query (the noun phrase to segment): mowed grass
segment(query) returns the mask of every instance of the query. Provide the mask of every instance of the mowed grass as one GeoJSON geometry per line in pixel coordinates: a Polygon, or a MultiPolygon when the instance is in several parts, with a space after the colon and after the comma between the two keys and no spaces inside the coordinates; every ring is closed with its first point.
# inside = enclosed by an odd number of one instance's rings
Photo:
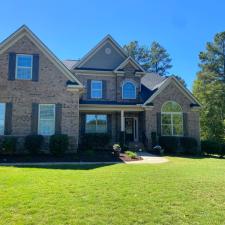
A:
{"type": "Polygon", "coordinates": [[[159,224],[193,224],[216,225],[221,224],[225,224],[225,160],[221,159],[200,159],[178,158],[169,158],[170,162],[162,164],[152,165],[128,165],[120,164],[116,165],[80,166],[59,166],[39,168],[0,167],[0,224],[4,225],[15,224],[27,225],[36,224],[41,225],[54,224],[59,225],[63,224],[72,225],[91,224],[96,225],[159,224]]]}

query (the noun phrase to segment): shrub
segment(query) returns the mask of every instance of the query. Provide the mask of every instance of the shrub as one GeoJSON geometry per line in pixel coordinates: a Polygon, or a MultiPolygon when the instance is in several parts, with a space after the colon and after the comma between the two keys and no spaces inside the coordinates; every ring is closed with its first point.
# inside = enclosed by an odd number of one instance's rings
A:
{"type": "Polygon", "coordinates": [[[57,135],[52,135],[50,138],[49,144],[49,148],[51,153],[56,156],[60,156],[64,154],[68,149],[69,144],[69,140],[68,135],[62,134],[55,134],[57,135]]]}
{"type": "Polygon", "coordinates": [[[119,144],[114,144],[113,147],[113,152],[114,156],[119,157],[120,156],[121,148],[119,144]]]}
{"type": "Polygon", "coordinates": [[[203,152],[207,154],[216,154],[221,155],[222,151],[222,144],[219,143],[213,140],[204,140],[200,142],[202,143],[201,144],[202,152],[203,152]]]}
{"type": "Polygon", "coordinates": [[[130,157],[130,158],[135,159],[137,158],[137,154],[135,152],[129,151],[125,151],[125,154],[130,157]]]}
{"type": "Polygon", "coordinates": [[[29,135],[27,136],[26,136],[24,144],[25,149],[31,154],[35,154],[39,153],[39,152],[44,141],[44,137],[41,135],[29,135]]]}
{"type": "Polygon", "coordinates": [[[162,136],[160,137],[159,138],[159,145],[162,146],[163,149],[165,149],[165,152],[168,153],[176,153],[179,147],[180,143],[179,137],[166,136],[162,136]]]}
{"type": "Polygon", "coordinates": [[[180,144],[183,150],[183,153],[188,154],[198,154],[198,143],[196,139],[191,137],[181,137],[180,140],[180,144]]]}
{"type": "Polygon", "coordinates": [[[16,152],[17,139],[14,137],[4,137],[2,142],[2,146],[1,153],[6,154],[12,154],[16,152]]]}
{"type": "Polygon", "coordinates": [[[103,149],[107,147],[108,147],[109,143],[111,139],[111,136],[108,134],[104,134],[88,133],[90,134],[85,134],[82,136],[81,143],[81,148],[84,149],[90,149],[94,150],[103,149]]]}

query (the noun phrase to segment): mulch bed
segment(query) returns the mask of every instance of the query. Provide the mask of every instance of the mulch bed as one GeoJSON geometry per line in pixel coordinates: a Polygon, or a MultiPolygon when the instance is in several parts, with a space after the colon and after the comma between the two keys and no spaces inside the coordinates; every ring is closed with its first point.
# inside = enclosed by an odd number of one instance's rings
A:
{"type": "Polygon", "coordinates": [[[126,154],[122,153],[120,155],[120,159],[123,161],[128,161],[126,162],[135,161],[143,160],[139,155],[138,157],[134,159],[127,156],[126,154]]]}
{"type": "Polygon", "coordinates": [[[16,155],[0,155],[0,164],[3,163],[22,163],[26,162],[30,163],[43,162],[120,162],[122,161],[114,156],[113,156],[111,152],[98,152],[90,155],[86,154],[80,154],[76,153],[70,154],[66,154],[62,156],[58,157],[48,154],[28,155],[29,154],[24,155],[20,154],[16,155]]]}

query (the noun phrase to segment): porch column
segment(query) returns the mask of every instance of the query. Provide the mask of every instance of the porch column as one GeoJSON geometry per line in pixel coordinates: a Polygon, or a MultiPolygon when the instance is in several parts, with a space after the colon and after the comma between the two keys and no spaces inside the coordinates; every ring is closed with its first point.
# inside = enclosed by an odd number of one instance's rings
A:
{"type": "Polygon", "coordinates": [[[121,131],[124,132],[125,131],[125,127],[124,116],[124,110],[121,110],[121,131]]]}

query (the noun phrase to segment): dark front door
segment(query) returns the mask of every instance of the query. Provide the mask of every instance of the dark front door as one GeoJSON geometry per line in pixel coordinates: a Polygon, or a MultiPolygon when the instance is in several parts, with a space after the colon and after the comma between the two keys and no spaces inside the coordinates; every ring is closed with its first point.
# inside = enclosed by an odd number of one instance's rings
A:
{"type": "Polygon", "coordinates": [[[133,134],[134,130],[134,122],[133,118],[125,118],[125,137],[127,142],[134,141],[134,132],[133,134]]]}

